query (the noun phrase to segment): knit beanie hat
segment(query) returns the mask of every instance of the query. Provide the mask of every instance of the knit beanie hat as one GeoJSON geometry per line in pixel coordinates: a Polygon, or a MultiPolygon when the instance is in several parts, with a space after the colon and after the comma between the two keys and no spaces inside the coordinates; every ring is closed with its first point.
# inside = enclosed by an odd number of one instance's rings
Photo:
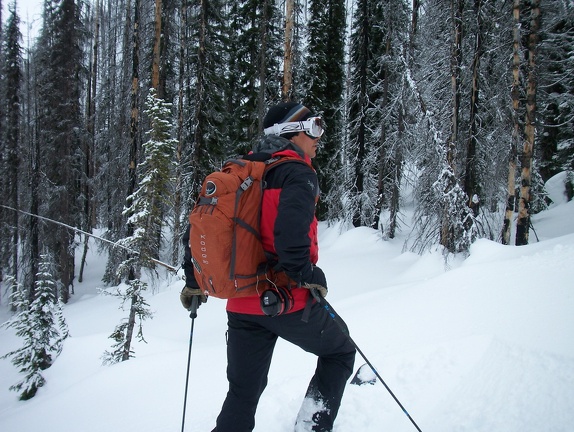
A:
{"type": "Polygon", "coordinates": [[[290,122],[304,121],[313,116],[311,112],[307,107],[295,102],[282,102],[270,108],[263,120],[263,127],[264,129],[278,124],[290,122]]]}

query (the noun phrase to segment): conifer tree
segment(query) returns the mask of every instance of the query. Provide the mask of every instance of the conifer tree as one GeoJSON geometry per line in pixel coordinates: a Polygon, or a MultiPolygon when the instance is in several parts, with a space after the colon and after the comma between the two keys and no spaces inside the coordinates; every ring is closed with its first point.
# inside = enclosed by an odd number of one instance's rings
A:
{"type": "MultiPolygon", "coordinates": [[[[36,70],[38,70],[39,137],[41,150],[40,167],[42,181],[40,194],[43,200],[41,210],[44,216],[55,219],[72,226],[78,226],[82,219],[82,210],[81,181],[83,177],[83,141],[86,137],[81,105],[83,69],[83,53],[82,42],[84,31],[81,19],[81,3],[73,0],[46,0],[44,4],[43,26],[36,48],[36,70]]],[[[40,236],[57,261],[59,272],[58,278],[63,283],[62,300],[66,303],[69,299],[74,278],[74,234],[65,228],[45,229],[40,236]]]]}
{"type": "Polygon", "coordinates": [[[464,38],[464,3],[460,1],[447,2],[440,0],[425,1],[425,14],[420,15],[421,31],[416,33],[421,42],[413,44],[419,48],[415,53],[412,69],[413,75],[408,81],[414,90],[420,114],[416,116],[416,138],[419,144],[412,149],[417,165],[415,194],[417,201],[415,215],[416,238],[412,247],[422,251],[436,244],[442,245],[446,253],[466,252],[476,235],[475,226],[468,204],[468,198],[461,186],[461,167],[464,154],[461,150],[464,145],[467,128],[467,110],[466,99],[461,98],[467,87],[465,64],[468,58],[464,38]]]}
{"type": "Polygon", "coordinates": [[[7,327],[16,329],[16,335],[24,339],[23,347],[9,353],[3,357],[12,357],[12,362],[25,376],[22,381],[12,386],[10,390],[21,391],[20,400],[26,400],[32,398],[40,387],[46,384],[41,372],[51,366],[62,350],[64,340],[69,336],[68,328],[62,313],[62,304],[56,294],[60,285],[55,278],[55,264],[49,254],[42,254],[41,260],[36,278],[35,298],[31,304],[23,287],[12,279],[14,296],[13,302],[19,312],[14,319],[8,322],[7,327]]]}
{"type": "Polygon", "coordinates": [[[227,86],[225,98],[227,110],[232,114],[229,122],[231,126],[227,138],[233,145],[233,153],[244,154],[251,149],[254,142],[260,138],[262,123],[267,107],[280,101],[281,95],[281,74],[280,63],[283,57],[283,36],[281,20],[283,16],[278,9],[277,2],[269,0],[240,0],[231,4],[229,15],[228,73],[226,75],[227,86]]]}
{"type": "Polygon", "coordinates": [[[173,233],[171,246],[172,252],[171,262],[175,264],[180,261],[181,253],[181,239],[183,235],[183,231],[187,226],[186,220],[189,208],[192,203],[185,204],[183,194],[183,173],[184,143],[185,139],[188,135],[188,129],[185,122],[184,115],[189,98],[185,98],[189,91],[189,87],[188,83],[190,78],[186,72],[188,65],[186,61],[188,44],[187,30],[188,10],[186,0],[181,0],[178,7],[179,15],[178,47],[177,62],[178,66],[177,75],[177,80],[174,84],[177,88],[177,102],[176,106],[177,116],[177,123],[175,135],[178,143],[175,154],[174,191],[173,214],[173,233]]]}
{"type": "Polygon", "coordinates": [[[171,114],[171,105],[156,97],[156,90],[151,88],[146,100],[145,114],[150,118],[151,128],[148,132],[149,139],[143,144],[144,159],[138,167],[139,184],[134,194],[128,197],[129,207],[124,210],[125,215],[129,215],[128,223],[134,226],[134,235],[127,241],[122,243],[126,246],[139,252],[139,264],[148,268],[154,268],[154,264],[149,258],[159,258],[161,234],[165,207],[171,202],[172,190],[173,156],[177,142],[170,137],[172,125],[170,120],[171,114]]]}
{"type": "MultiPolygon", "coordinates": [[[[98,178],[102,180],[102,196],[98,198],[102,203],[100,214],[102,225],[106,227],[105,238],[114,241],[127,237],[129,228],[123,211],[126,204],[126,197],[134,193],[136,182],[136,171],[139,160],[139,123],[140,111],[139,100],[140,84],[139,80],[140,68],[139,56],[140,50],[140,0],[114,2],[108,0],[108,8],[113,15],[108,23],[104,22],[102,34],[110,37],[106,45],[107,55],[101,54],[105,62],[103,68],[111,71],[100,93],[104,93],[101,114],[96,117],[104,119],[101,129],[100,141],[96,148],[102,149],[99,154],[100,168],[98,178]]],[[[126,259],[125,252],[118,248],[110,248],[103,281],[117,286],[122,281],[117,272],[118,266],[126,259]]]]}
{"type": "Polygon", "coordinates": [[[400,207],[400,194],[405,160],[408,156],[410,148],[414,145],[412,136],[408,132],[407,122],[413,106],[411,93],[405,79],[405,54],[408,43],[408,5],[404,2],[386,0],[377,2],[375,9],[375,14],[378,24],[371,34],[373,49],[372,93],[373,106],[367,114],[370,121],[370,128],[374,129],[373,140],[373,153],[376,159],[376,176],[373,181],[377,186],[373,195],[376,199],[370,226],[376,229],[380,228],[385,238],[393,238],[398,227],[400,207]]]}
{"type": "Polygon", "coordinates": [[[190,117],[190,141],[191,147],[187,153],[189,155],[185,169],[189,173],[185,195],[189,200],[190,206],[199,191],[203,178],[210,172],[219,167],[221,162],[231,147],[230,139],[227,132],[227,126],[230,115],[225,114],[224,87],[222,80],[225,75],[226,50],[225,45],[226,40],[224,5],[220,0],[207,2],[203,1],[192,2],[191,13],[189,19],[189,28],[193,30],[191,37],[193,45],[189,52],[192,61],[191,68],[193,75],[194,86],[193,90],[190,117]]]}
{"type": "Polygon", "coordinates": [[[170,201],[173,169],[172,161],[177,141],[170,138],[171,122],[171,105],[156,97],[156,91],[152,88],[147,96],[145,114],[149,116],[152,129],[148,132],[149,138],[143,145],[144,159],[138,167],[138,176],[140,180],[134,193],[127,198],[127,203],[124,213],[127,218],[127,223],[133,228],[133,234],[119,241],[118,244],[133,251],[117,268],[117,277],[126,279],[126,283],[117,288],[113,295],[121,299],[121,309],[129,301],[130,307],[128,318],[116,327],[110,338],[114,340],[113,351],[107,351],[103,357],[104,364],[127,360],[133,356],[132,342],[136,321],[139,320],[138,340],[143,340],[142,321],[152,316],[143,295],[148,285],[140,279],[142,267],[154,269],[153,259],[158,258],[161,245],[161,232],[165,205],[170,201]]]}
{"type": "MultiPolygon", "coordinates": [[[[385,162],[381,156],[382,139],[387,128],[397,128],[396,124],[392,124],[391,117],[385,117],[389,112],[389,107],[386,112],[382,106],[384,97],[389,97],[389,92],[385,96],[384,86],[397,84],[398,71],[391,71],[392,58],[385,43],[392,40],[392,34],[389,22],[396,23],[390,17],[386,2],[381,0],[361,0],[357,3],[352,25],[350,43],[350,66],[348,112],[347,124],[348,136],[345,158],[349,167],[346,182],[345,214],[355,226],[373,226],[382,207],[379,199],[380,191],[377,187],[381,176],[379,169],[385,162]]],[[[401,40],[397,37],[397,61],[399,60],[401,40]]],[[[393,18],[398,18],[404,11],[404,4],[393,18]]]]}
{"type": "Polygon", "coordinates": [[[113,332],[109,337],[115,342],[112,347],[112,351],[105,351],[102,357],[103,364],[112,364],[128,360],[134,357],[134,351],[132,347],[133,334],[137,319],[139,323],[138,330],[136,334],[137,339],[144,342],[142,321],[146,319],[151,318],[152,314],[146,301],[143,295],[147,288],[147,284],[138,279],[134,279],[115,288],[115,292],[104,291],[104,294],[111,295],[120,299],[121,303],[120,309],[124,310],[125,304],[130,303],[129,315],[127,319],[123,319],[121,323],[116,326],[113,332]]]}
{"type": "Polygon", "coordinates": [[[333,218],[341,213],[341,203],[342,193],[341,152],[344,136],[343,120],[344,116],[343,102],[345,70],[344,50],[346,22],[345,0],[311,0],[310,5],[310,14],[308,27],[309,43],[307,57],[306,89],[304,101],[310,108],[323,117],[326,131],[320,142],[321,148],[316,157],[315,161],[322,197],[318,204],[317,215],[319,219],[333,218]]]}
{"type": "Polygon", "coordinates": [[[539,119],[538,126],[541,130],[537,134],[537,144],[540,148],[537,152],[541,177],[545,181],[561,171],[574,169],[574,76],[572,72],[574,68],[574,3],[552,0],[543,2],[542,6],[546,6],[543,12],[539,56],[539,78],[538,95],[539,119]]]}
{"type": "MultiPolygon", "coordinates": [[[[5,142],[3,134],[4,126],[4,103],[0,101],[0,169],[4,170],[5,163],[4,159],[5,147],[5,142]]],[[[2,0],[0,0],[0,64],[2,64],[4,60],[4,45],[3,41],[4,37],[3,30],[3,9],[2,0]]],[[[0,245],[0,281],[2,281],[4,277],[4,267],[6,266],[7,254],[6,248],[0,245]]],[[[3,228],[6,224],[5,220],[8,217],[3,208],[0,208],[0,225],[1,223],[3,228]]],[[[2,68],[0,66],[0,94],[4,94],[3,84],[5,82],[2,68]]],[[[0,177],[0,194],[4,196],[6,187],[4,180],[0,177]]],[[[4,244],[3,239],[7,237],[7,233],[2,229],[0,229],[0,243],[4,244]]]]}
{"type": "MultiPolygon", "coordinates": [[[[3,59],[1,75],[4,94],[2,98],[2,104],[0,125],[0,145],[2,156],[0,160],[2,171],[1,192],[4,200],[3,204],[15,209],[19,209],[19,201],[20,141],[20,132],[21,108],[20,104],[22,77],[21,33],[19,27],[20,20],[14,3],[10,7],[10,15],[7,22],[6,34],[1,43],[3,59]]],[[[5,267],[8,274],[17,274],[18,264],[19,220],[16,211],[7,212],[2,208],[0,215],[2,226],[0,253],[0,268],[5,267]]]]}
{"type": "Polygon", "coordinates": [[[2,356],[2,358],[11,358],[14,365],[25,376],[22,380],[10,387],[10,389],[18,392],[23,391],[20,395],[20,400],[27,400],[35,396],[38,389],[44,385],[45,380],[40,371],[49,367],[44,359],[32,348],[35,340],[35,333],[33,327],[31,314],[29,308],[30,305],[28,296],[22,285],[18,283],[13,277],[8,277],[6,281],[8,286],[11,286],[11,302],[17,314],[14,318],[4,324],[3,327],[14,329],[16,335],[24,340],[23,347],[10,352],[2,356]]]}

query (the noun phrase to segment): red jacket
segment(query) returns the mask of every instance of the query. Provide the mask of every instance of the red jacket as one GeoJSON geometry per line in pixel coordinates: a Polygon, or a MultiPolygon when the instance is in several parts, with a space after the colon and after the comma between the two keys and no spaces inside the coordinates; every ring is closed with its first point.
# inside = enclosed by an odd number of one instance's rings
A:
{"type": "MultiPolygon", "coordinates": [[[[315,207],[319,193],[318,183],[316,173],[311,164],[310,157],[302,155],[293,148],[276,152],[272,156],[297,156],[307,163],[288,162],[277,166],[268,173],[266,179],[266,187],[263,194],[260,230],[264,249],[277,258],[278,264],[290,278],[299,283],[310,281],[314,266],[318,260],[317,220],[315,216],[315,207]]],[[[259,296],[228,299],[227,310],[231,312],[262,315],[259,296]]],[[[304,308],[310,294],[308,289],[295,287],[291,291],[294,301],[294,305],[290,312],[294,312],[304,308]]]]}

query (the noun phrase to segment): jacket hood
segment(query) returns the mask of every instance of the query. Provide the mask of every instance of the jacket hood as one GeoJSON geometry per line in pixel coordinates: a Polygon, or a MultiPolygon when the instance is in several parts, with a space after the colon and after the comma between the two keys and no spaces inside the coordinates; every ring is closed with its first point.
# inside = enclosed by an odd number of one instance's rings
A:
{"type": "Polygon", "coordinates": [[[280,136],[274,135],[265,135],[252,149],[253,153],[264,153],[273,154],[280,151],[287,150],[293,150],[303,158],[305,158],[304,152],[297,146],[290,141],[280,136]]]}

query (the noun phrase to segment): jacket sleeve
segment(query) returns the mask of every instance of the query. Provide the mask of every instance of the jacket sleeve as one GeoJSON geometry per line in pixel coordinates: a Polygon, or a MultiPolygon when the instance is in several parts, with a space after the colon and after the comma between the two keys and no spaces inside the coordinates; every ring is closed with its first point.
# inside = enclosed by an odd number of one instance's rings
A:
{"type": "Polygon", "coordinates": [[[315,210],[316,198],[319,191],[316,173],[309,167],[302,164],[284,164],[289,166],[285,171],[285,176],[279,197],[278,210],[274,228],[274,242],[279,264],[290,278],[300,283],[310,282],[313,274],[313,267],[310,257],[311,240],[310,235],[310,228],[315,216],[315,210]]]}
{"type": "Polygon", "coordinates": [[[188,225],[182,239],[184,250],[184,257],[182,265],[185,274],[186,286],[193,288],[200,288],[196,280],[194,273],[192,259],[191,250],[189,245],[190,233],[191,228],[189,224],[188,225]]]}

